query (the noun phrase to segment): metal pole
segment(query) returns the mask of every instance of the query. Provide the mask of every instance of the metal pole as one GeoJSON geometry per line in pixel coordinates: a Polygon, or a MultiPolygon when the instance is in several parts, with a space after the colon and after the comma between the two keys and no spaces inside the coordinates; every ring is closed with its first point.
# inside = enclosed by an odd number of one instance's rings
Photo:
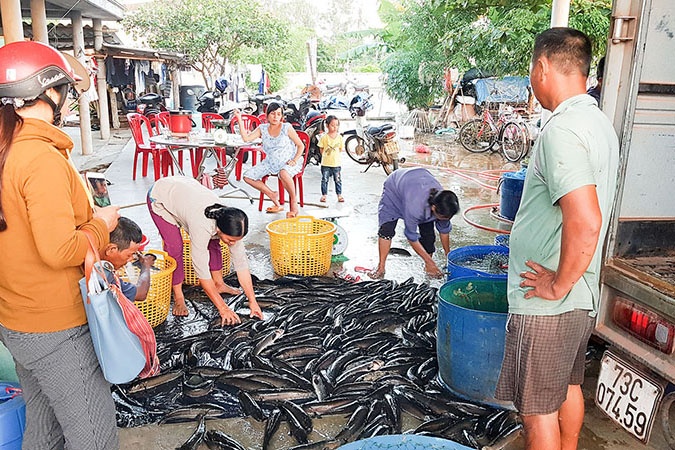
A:
{"type": "MultiPolygon", "coordinates": [[[[87,95],[80,95],[78,100],[79,106],[79,113],[81,140],[82,150],[81,148],[82,155],[91,155],[93,152],[93,147],[91,129],[91,121],[89,107],[89,101],[87,95]]],[[[72,24],[73,40],[73,47],[74,55],[86,68],[84,50],[84,40],[81,10],[73,10],[70,15],[72,24]]]]}
{"type": "Polygon", "coordinates": [[[21,7],[20,0],[0,0],[0,9],[2,12],[2,24],[5,44],[24,40],[23,26],[22,21],[21,7]]]}
{"type": "MultiPolygon", "coordinates": [[[[98,69],[96,77],[97,79],[97,90],[99,106],[98,111],[100,126],[100,133],[102,141],[110,139],[110,132],[109,111],[106,80],[106,75],[105,62],[102,57],[98,56],[96,58],[98,69]]],[[[101,19],[93,19],[94,43],[94,50],[97,55],[101,52],[103,43],[102,30],[102,23],[101,19]]]]}
{"type": "Polygon", "coordinates": [[[30,0],[30,4],[32,25],[33,40],[47,44],[49,45],[47,25],[45,4],[45,0],[30,0]]]}
{"type": "MultiPolygon", "coordinates": [[[[552,7],[551,24],[551,28],[558,27],[567,27],[569,22],[569,13],[571,0],[553,0],[552,7]]],[[[541,120],[541,127],[545,124],[551,116],[552,112],[542,108],[541,120]]]]}
{"type": "Polygon", "coordinates": [[[553,0],[552,7],[551,24],[551,28],[556,27],[567,27],[569,22],[570,0],[553,0]]]}

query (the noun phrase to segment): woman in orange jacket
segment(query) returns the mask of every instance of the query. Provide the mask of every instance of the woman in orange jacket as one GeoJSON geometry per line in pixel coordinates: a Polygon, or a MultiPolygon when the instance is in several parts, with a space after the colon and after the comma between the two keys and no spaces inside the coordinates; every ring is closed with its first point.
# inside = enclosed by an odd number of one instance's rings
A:
{"type": "Polygon", "coordinates": [[[100,248],[106,245],[119,217],[118,207],[110,206],[94,210],[86,186],[69,158],[74,143],[59,127],[69,87],[79,79],[63,56],[51,47],[37,42],[20,41],[0,47],[0,247],[4,256],[0,261],[0,339],[12,354],[26,403],[26,425],[23,442],[23,449],[70,448],[77,449],[114,449],[119,447],[114,404],[94,351],[78,283],[83,274],[82,266],[89,245],[83,230],[91,231],[100,248]]]}

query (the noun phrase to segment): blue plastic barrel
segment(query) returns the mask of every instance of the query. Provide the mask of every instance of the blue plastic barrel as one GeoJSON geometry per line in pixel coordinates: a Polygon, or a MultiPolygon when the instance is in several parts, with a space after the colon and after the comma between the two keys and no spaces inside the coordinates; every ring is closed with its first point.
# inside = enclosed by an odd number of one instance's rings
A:
{"type": "Polygon", "coordinates": [[[505,273],[492,273],[464,266],[474,260],[486,257],[491,254],[499,254],[508,255],[509,251],[508,247],[500,245],[482,245],[480,246],[470,246],[460,247],[451,251],[448,255],[447,276],[448,281],[459,277],[478,276],[501,279],[506,279],[507,275],[505,270],[497,270],[505,273]]]}
{"type": "Polygon", "coordinates": [[[338,448],[338,450],[380,450],[384,449],[399,450],[470,450],[470,448],[453,441],[436,437],[415,435],[411,434],[404,434],[402,435],[389,435],[377,436],[349,443],[338,448]]]}
{"type": "Polygon", "coordinates": [[[0,450],[21,450],[22,445],[23,433],[25,425],[25,404],[24,400],[17,383],[13,383],[0,381],[0,450]]]}
{"type": "Polygon", "coordinates": [[[514,220],[520,204],[525,179],[526,171],[523,169],[517,172],[507,172],[502,174],[500,190],[500,215],[505,218],[512,221],[514,220]]]}
{"type": "Polygon", "coordinates": [[[510,403],[501,402],[493,397],[500,371],[504,352],[505,330],[508,308],[506,290],[506,279],[479,277],[462,277],[446,282],[440,289],[438,294],[437,355],[440,381],[446,388],[459,397],[493,406],[512,408],[510,403]]]}

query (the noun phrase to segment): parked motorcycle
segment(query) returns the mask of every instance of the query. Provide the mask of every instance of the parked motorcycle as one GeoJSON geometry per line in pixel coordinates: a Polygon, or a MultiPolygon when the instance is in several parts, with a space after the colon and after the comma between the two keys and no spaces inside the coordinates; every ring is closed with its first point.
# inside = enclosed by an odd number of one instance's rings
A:
{"type": "Polygon", "coordinates": [[[281,101],[281,97],[279,95],[259,94],[255,94],[250,96],[249,95],[248,104],[242,111],[248,114],[258,116],[266,111],[267,106],[270,102],[277,101],[281,101]]]}
{"type": "Polygon", "coordinates": [[[136,112],[148,116],[157,114],[163,111],[168,111],[167,107],[164,105],[164,101],[163,97],[156,93],[149,93],[138,97],[137,101],[136,112]]]}
{"type": "Polygon", "coordinates": [[[304,96],[286,102],[285,106],[284,121],[289,123],[297,130],[304,130],[306,127],[307,115],[314,110],[314,107],[309,94],[302,95],[304,96]]]}
{"type": "Polygon", "coordinates": [[[345,141],[345,151],[351,159],[360,164],[367,165],[365,172],[374,164],[380,165],[387,175],[399,168],[399,163],[403,163],[405,159],[399,157],[399,147],[396,138],[396,130],[395,125],[390,123],[375,127],[364,127],[363,118],[372,105],[369,101],[370,96],[356,95],[350,103],[349,110],[352,116],[356,121],[356,129],[345,132],[343,136],[349,135],[345,141]]]}
{"type": "Polygon", "coordinates": [[[309,152],[307,159],[307,164],[312,164],[319,165],[321,161],[321,153],[318,144],[321,134],[326,131],[325,126],[326,113],[314,110],[308,113],[307,116],[304,130],[310,138],[309,152]]]}
{"type": "Polygon", "coordinates": [[[221,100],[221,96],[220,92],[216,91],[207,90],[202,93],[197,99],[198,104],[197,109],[198,112],[205,112],[218,113],[220,106],[221,100]]]}

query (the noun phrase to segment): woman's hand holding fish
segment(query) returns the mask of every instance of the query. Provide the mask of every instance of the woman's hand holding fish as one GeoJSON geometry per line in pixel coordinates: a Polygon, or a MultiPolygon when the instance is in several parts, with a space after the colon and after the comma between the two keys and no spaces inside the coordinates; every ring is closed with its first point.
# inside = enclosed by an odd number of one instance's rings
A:
{"type": "Polygon", "coordinates": [[[237,314],[231,309],[226,305],[222,305],[224,306],[218,308],[221,318],[221,326],[230,325],[235,325],[240,323],[241,321],[237,314]]]}
{"type": "Polygon", "coordinates": [[[263,315],[260,307],[257,302],[257,301],[253,300],[249,300],[250,316],[251,318],[255,317],[261,320],[263,319],[263,315]]]}

